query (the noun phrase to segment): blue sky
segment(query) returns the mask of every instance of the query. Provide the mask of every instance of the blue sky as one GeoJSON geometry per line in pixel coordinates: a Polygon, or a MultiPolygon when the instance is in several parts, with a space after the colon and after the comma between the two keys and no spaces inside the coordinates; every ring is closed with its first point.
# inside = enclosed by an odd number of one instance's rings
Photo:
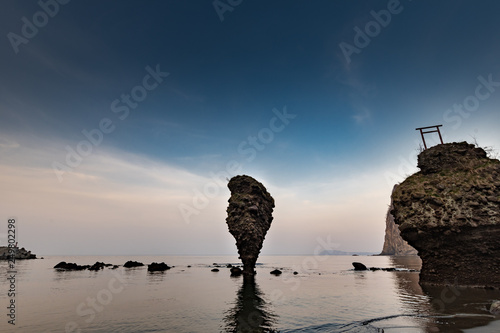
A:
{"type": "Polygon", "coordinates": [[[262,181],[276,200],[275,219],[262,249],[265,254],[312,254],[320,238],[330,237],[341,250],[379,252],[382,247],[386,213],[392,186],[416,170],[416,154],[420,140],[416,127],[441,124],[445,141],[473,141],[497,149],[500,145],[498,132],[500,91],[499,3],[495,1],[307,1],[69,1],[44,0],[38,1],[6,1],[1,15],[0,140],[0,211],[6,224],[1,229],[0,241],[4,244],[8,217],[19,219],[19,244],[44,254],[234,254],[236,248],[225,223],[228,192],[223,179],[242,172],[262,181]]]}

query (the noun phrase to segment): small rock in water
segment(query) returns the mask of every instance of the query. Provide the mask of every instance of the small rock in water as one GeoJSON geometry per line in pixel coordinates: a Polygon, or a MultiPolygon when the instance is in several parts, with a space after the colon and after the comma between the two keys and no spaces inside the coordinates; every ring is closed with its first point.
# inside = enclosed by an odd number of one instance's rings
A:
{"type": "Polygon", "coordinates": [[[277,269],[274,270],[269,273],[277,276],[282,274],[282,271],[281,271],[277,269]]]}
{"type": "Polygon", "coordinates": [[[218,268],[214,268],[210,271],[215,272],[219,272],[219,269],[218,268]]]}
{"type": "Polygon", "coordinates": [[[494,314],[495,315],[500,315],[500,301],[493,301],[493,302],[490,307],[490,313],[494,314]]]}
{"type": "Polygon", "coordinates": [[[140,262],[134,261],[127,261],[123,266],[123,267],[128,268],[144,266],[144,264],[140,262]]]}
{"type": "Polygon", "coordinates": [[[299,272],[295,271],[294,270],[293,275],[297,275],[298,273],[299,272]]]}
{"type": "Polygon", "coordinates": [[[359,262],[352,262],[352,264],[354,268],[354,270],[358,271],[362,271],[367,270],[367,267],[363,264],[359,262]]]}
{"type": "Polygon", "coordinates": [[[152,272],[153,271],[164,271],[169,269],[172,267],[170,267],[166,264],[164,262],[158,263],[154,262],[149,265],[148,266],[148,271],[152,272]]]}
{"type": "Polygon", "coordinates": [[[231,275],[232,276],[238,276],[242,274],[244,272],[238,267],[233,267],[230,269],[231,275]]]}

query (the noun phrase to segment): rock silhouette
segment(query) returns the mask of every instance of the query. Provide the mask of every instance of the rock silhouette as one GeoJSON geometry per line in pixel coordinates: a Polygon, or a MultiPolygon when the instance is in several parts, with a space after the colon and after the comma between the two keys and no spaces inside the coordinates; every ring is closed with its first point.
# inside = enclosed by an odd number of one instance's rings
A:
{"type": "Polygon", "coordinates": [[[240,258],[243,264],[243,275],[255,275],[255,265],[263,243],[264,239],[273,219],[272,214],[274,206],[274,200],[263,185],[251,177],[243,175],[233,177],[228,184],[231,194],[227,211],[227,215],[226,221],[230,232],[236,240],[236,244],[240,258]]]}
{"type": "Polygon", "coordinates": [[[6,260],[11,259],[11,251],[14,251],[15,255],[14,256],[16,260],[23,259],[37,259],[35,254],[32,254],[31,251],[26,250],[24,247],[19,249],[18,247],[10,248],[6,246],[0,246],[0,260],[6,260]]]}
{"type": "Polygon", "coordinates": [[[78,265],[75,263],[67,263],[63,261],[54,266],[55,269],[66,270],[85,270],[90,268],[92,266],[88,265],[78,265]]]}
{"type": "Polygon", "coordinates": [[[128,261],[122,266],[126,268],[130,268],[144,266],[144,264],[140,262],[134,261],[128,261]]]}
{"type": "Polygon", "coordinates": [[[466,142],[437,145],[423,151],[418,157],[418,166],[421,171],[409,177],[394,190],[393,197],[393,207],[392,213],[404,239],[417,250],[422,261],[420,283],[445,285],[452,283],[458,285],[500,288],[500,267],[497,262],[500,254],[500,161],[489,158],[484,150],[466,142]]]}
{"type": "Polygon", "coordinates": [[[148,271],[151,272],[158,271],[162,271],[169,270],[171,267],[164,263],[165,262],[158,263],[154,262],[148,265],[148,271]]]}
{"type": "Polygon", "coordinates": [[[354,270],[361,271],[367,270],[367,267],[363,264],[359,262],[353,262],[352,264],[354,268],[354,270]]]}

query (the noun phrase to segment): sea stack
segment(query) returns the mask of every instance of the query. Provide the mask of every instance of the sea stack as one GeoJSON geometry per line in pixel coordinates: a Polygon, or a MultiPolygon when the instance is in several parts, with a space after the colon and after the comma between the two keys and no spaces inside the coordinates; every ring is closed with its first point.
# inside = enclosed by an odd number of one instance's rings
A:
{"type": "Polygon", "coordinates": [[[450,284],[467,286],[500,288],[500,266],[497,261],[500,255],[500,161],[489,158],[484,150],[466,142],[438,145],[423,151],[418,157],[419,172],[409,177],[394,190],[393,197],[393,208],[392,213],[404,239],[417,250],[422,260],[422,267],[420,275],[420,283],[438,284],[450,284]]]}
{"type": "MultiPolygon", "coordinates": [[[[386,215],[386,224],[385,237],[382,251],[380,255],[407,256],[413,255],[417,255],[417,251],[412,247],[401,237],[400,232],[398,225],[394,222],[394,218],[391,212],[393,209],[393,200],[391,194],[391,202],[386,215]]],[[[398,185],[395,185],[392,192],[393,194],[398,185]]]]}
{"type": "Polygon", "coordinates": [[[274,200],[267,191],[263,184],[248,176],[244,175],[234,177],[228,182],[228,187],[231,192],[231,196],[228,201],[227,216],[226,221],[230,232],[236,240],[236,244],[240,258],[243,264],[243,275],[252,277],[255,273],[255,265],[263,243],[266,234],[269,229],[273,219],[272,214],[274,206],[274,200]]]}

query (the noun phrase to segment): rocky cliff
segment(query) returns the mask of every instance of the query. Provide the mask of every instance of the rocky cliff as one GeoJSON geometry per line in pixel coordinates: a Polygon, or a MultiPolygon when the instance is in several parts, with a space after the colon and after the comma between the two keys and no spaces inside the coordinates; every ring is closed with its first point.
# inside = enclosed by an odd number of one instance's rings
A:
{"type": "MultiPolygon", "coordinates": [[[[393,208],[393,200],[391,194],[391,203],[387,212],[386,218],[386,222],[385,237],[384,242],[383,249],[380,255],[389,255],[400,256],[417,255],[416,249],[411,246],[401,237],[398,225],[394,222],[394,218],[391,212],[393,208]]],[[[396,184],[393,189],[393,193],[397,186],[396,184]]]]}
{"type": "MultiPolygon", "coordinates": [[[[31,253],[31,251],[28,251],[24,248],[18,249],[20,248],[15,248],[15,259],[36,259],[36,255],[31,253]]],[[[7,247],[0,247],[0,260],[5,260],[10,259],[9,248],[7,247]]]]}
{"type": "Polygon", "coordinates": [[[392,213],[404,239],[417,250],[422,260],[422,267],[420,275],[420,283],[449,284],[500,288],[500,207],[500,161],[488,158],[485,151],[465,142],[437,145],[422,152],[418,157],[419,172],[409,177],[394,190],[393,197],[393,208],[392,213]]]}
{"type": "Polygon", "coordinates": [[[273,219],[272,214],[274,206],[274,200],[263,185],[251,177],[243,175],[234,177],[229,181],[228,186],[231,192],[226,221],[230,232],[236,240],[236,244],[240,258],[243,264],[243,274],[253,276],[256,262],[263,244],[264,239],[273,219]]]}

